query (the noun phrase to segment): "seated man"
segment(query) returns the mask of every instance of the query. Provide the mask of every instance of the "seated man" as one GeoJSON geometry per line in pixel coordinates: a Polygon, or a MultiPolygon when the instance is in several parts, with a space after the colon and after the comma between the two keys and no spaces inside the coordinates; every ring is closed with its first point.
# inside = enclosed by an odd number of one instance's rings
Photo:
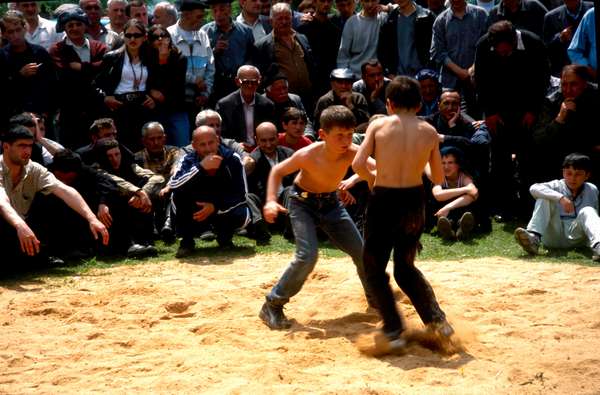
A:
{"type": "Polygon", "coordinates": [[[9,128],[17,126],[23,126],[30,130],[34,137],[34,143],[32,150],[31,160],[40,164],[46,167],[52,162],[53,155],[64,148],[62,145],[52,140],[45,138],[43,131],[45,127],[44,123],[33,113],[24,112],[13,116],[9,119],[9,128]]]}
{"type": "Polygon", "coordinates": [[[39,192],[46,195],[52,193],[74,210],[88,223],[89,229],[95,239],[101,238],[103,243],[107,244],[109,240],[109,235],[106,228],[93,213],[77,191],[56,179],[46,168],[29,160],[33,144],[33,134],[23,126],[16,126],[3,135],[2,143],[3,155],[0,155],[0,238],[3,244],[3,260],[6,266],[21,261],[25,256],[36,257],[39,262],[58,264],[63,262],[49,258],[49,252],[47,246],[43,244],[45,235],[35,233],[30,226],[31,218],[28,217],[35,195],[39,192]]]}
{"type": "Polygon", "coordinates": [[[588,246],[592,248],[594,261],[600,261],[600,218],[598,214],[598,190],[595,185],[587,182],[592,168],[590,158],[582,154],[575,153],[565,156],[562,168],[563,179],[531,185],[530,192],[536,200],[534,211],[526,229],[520,228],[515,229],[515,237],[517,241],[526,252],[532,255],[537,255],[541,241],[546,247],[557,248],[572,248],[580,246],[588,246]]]}
{"type": "Polygon", "coordinates": [[[387,115],[387,111],[385,101],[385,90],[391,79],[384,77],[383,67],[379,61],[375,59],[371,59],[363,64],[361,67],[361,79],[353,83],[352,88],[353,91],[361,94],[367,99],[369,113],[372,115],[379,114],[387,115]]]}
{"type": "Polygon", "coordinates": [[[113,226],[113,234],[117,231],[121,237],[113,237],[113,246],[118,253],[122,249],[127,251],[127,255],[131,257],[141,257],[158,253],[153,245],[153,205],[152,201],[156,202],[159,198],[158,194],[164,182],[164,178],[135,164],[132,159],[122,155],[119,143],[113,139],[105,139],[98,142],[96,148],[97,166],[110,176],[117,184],[121,196],[127,199],[127,205],[122,199],[116,207],[110,208],[106,206],[99,208],[99,217],[104,224],[108,226],[116,222],[118,226],[113,226]],[[119,212],[111,214],[111,210],[119,212]]]}
{"type": "Polygon", "coordinates": [[[331,90],[320,98],[317,103],[314,111],[315,129],[319,130],[319,122],[320,116],[323,110],[333,105],[342,105],[351,110],[357,121],[357,124],[368,122],[369,118],[368,104],[365,98],[362,94],[352,91],[352,84],[354,80],[354,75],[350,69],[346,68],[339,68],[333,70],[330,75],[331,90]]]}
{"type": "Polygon", "coordinates": [[[168,185],[173,194],[173,203],[176,216],[176,229],[182,238],[176,256],[180,258],[190,255],[195,248],[194,238],[195,234],[208,230],[212,225],[220,247],[233,247],[232,238],[235,231],[244,227],[250,222],[251,217],[246,200],[247,189],[244,172],[240,156],[220,143],[216,130],[207,126],[202,126],[193,131],[192,142],[194,152],[185,155],[168,185]]]}
{"type": "MultiPolygon", "coordinates": [[[[95,120],[89,128],[90,138],[90,143],[75,150],[75,151],[81,158],[84,164],[88,165],[92,165],[97,162],[95,148],[98,141],[102,139],[117,139],[118,133],[113,119],[109,118],[100,118],[95,120]]],[[[120,145],[121,154],[133,158],[133,154],[129,149],[122,145],[120,145]]]]}
{"type": "Polygon", "coordinates": [[[257,68],[249,65],[239,67],[235,81],[239,89],[224,97],[217,102],[215,109],[221,116],[223,120],[222,125],[222,136],[233,139],[245,146],[246,150],[250,152],[256,144],[254,140],[255,128],[258,124],[267,121],[272,121],[274,114],[274,105],[269,99],[256,93],[261,81],[261,75],[257,68]]]}
{"type": "Polygon", "coordinates": [[[474,203],[478,197],[478,191],[471,177],[461,170],[461,159],[462,155],[459,150],[453,147],[441,148],[442,167],[444,174],[443,184],[435,184],[432,190],[433,195],[437,202],[439,208],[434,214],[437,218],[437,229],[443,239],[449,240],[453,240],[457,239],[462,240],[468,239],[475,226],[474,207],[474,203]]]}
{"type": "Polygon", "coordinates": [[[312,142],[309,138],[305,136],[305,127],[307,123],[307,118],[306,114],[296,108],[292,107],[287,110],[283,115],[281,125],[283,132],[278,134],[278,143],[283,146],[290,148],[295,151],[296,151],[311,144],[312,142]]]}
{"type": "Polygon", "coordinates": [[[154,209],[155,215],[155,225],[160,231],[161,237],[166,241],[174,241],[174,235],[171,223],[170,210],[170,201],[168,193],[168,188],[165,188],[167,182],[174,173],[177,164],[183,154],[182,150],[178,147],[166,145],[167,136],[162,125],[157,122],[148,122],[142,128],[142,144],[145,148],[135,154],[135,163],[139,166],[163,177],[164,183],[160,186],[163,188],[159,194],[161,199],[155,201],[157,204],[154,209]]]}
{"type": "MultiPolygon", "coordinates": [[[[273,102],[275,107],[274,118],[274,125],[280,125],[283,113],[290,107],[294,107],[306,113],[306,111],[300,96],[289,92],[288,85],[288,80],[285,74],[278,72],[271,76],[268,75],[265,84],[265,96],[273,102]]],[[[307,124],[305,130],[305,135],[313,141],[316,140],[316,135],[311,120],[307,118],[307,124]]]]}

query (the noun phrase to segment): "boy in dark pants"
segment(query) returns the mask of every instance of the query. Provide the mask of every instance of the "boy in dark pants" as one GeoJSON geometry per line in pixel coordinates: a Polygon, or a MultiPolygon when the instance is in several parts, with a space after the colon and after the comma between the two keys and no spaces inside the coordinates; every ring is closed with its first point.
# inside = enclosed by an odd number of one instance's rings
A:
{"type": "MultiPolygon", "coordinates": [[[[296,251],[294,259],[268,295],[259,316],[271,329],[282,329],[291,327],[291,322],[284,316],[283,307],[290,298],[298,293],[316,264],[318,253],[317,227],[321,228],[329,237],[332,243],[351,256],[366,293],[368,302],[372,304],[366,285],[361,255],[363,240],[353,221],[340,202],[336,192],[358,149],[351,141],[356,121],[351,111],[342,106],[332,106],[323,111],[320,120],[319,136],[322,141],[301,149],[289,158],[273,167],[268,180],[266,203],[263,210],[265,219],[272,223],[280,212],[288,212],[296,240],[296,251]],[[283,177],[296,171],[300,171],[294,182],[287,209],[277,202],[277,193],[283,177]]],[[[340,198],[344,200],[346,192],[340,190],[340,198]]],[[[370,166],[374,169],[374,160],[370,166]]]]}
{"type": "Polygon", "coordinates": [[[443,178],[437,133],[434,128],[416,117],[421,101],[420,89],[417,81],[407,77],[396,77],[386,88],[386,103],[390,116],[379,119],[369,125],[365,139],[353,162],[353,168],[357,174],[367,179],[373,188],[367,208],[365,231],[365,243],[363,256],[368,287],[373,291],[373,295],[383,320],[383,332],[389,342],[390,351],[401,351],[407,343],[401,336],[406,327],[397,309],[386,270],[390,254],[394,248],[394,277],[402,290],[409,298],[422,320],[435,334],[447,339],[454,332],[438,304],[432,288],[423,275],[413,264],[424,225],[425,196],[421,175],[428,164],[433,184],[441,184],[443,178]],[[373,152],[377,160],[377,173],[368,170],[367,161],[373,152]]]}

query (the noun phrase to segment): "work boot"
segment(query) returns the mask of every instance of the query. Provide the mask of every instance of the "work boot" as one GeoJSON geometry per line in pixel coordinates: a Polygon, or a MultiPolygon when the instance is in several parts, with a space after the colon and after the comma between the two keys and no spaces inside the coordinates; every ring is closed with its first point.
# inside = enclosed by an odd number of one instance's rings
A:
{"type": "Polygon", "coordinates": [[[191,239],[183,239],[181,240],[177,251],[175,255],[176,258],[184,258],[189,256],[194,253],[195,247],[195,243],[193,238],[191,239]]]}
{"type": "Polygon", "coordinates": [[[143,258],[157,255],[157,251],[155,247],[149,244],[142,244],[134,243],[129,246],[127,251],[126,256],[130,258],[143,258]]]}
{"type": "Polygon", "coordinates": [[[515,229],[514,235],[517,242],[528,254],[533,255],[537,255],[539,250],[540,243],[541,241],[539,235],[538,235],[523,228],[519,227],[515,229]]]}
{"type": "Polygon", "coordinates": [[[471,235],[472,230],[475,226],[475,218],[471,212],[465,212],[459,220],[458,225],[458,229],[456,233],[457,240],[467,240],[471,235]]]}
{"type": "Polygon", "coordinates": [[[455,233],[452,229],[452,225],[447,217],[442,216],[438,218],[437,225],[437,230],[440,235],[442,239],[452,241],[456,239],[456,237],[455,233]]]}
{"type": "Polygon", "coordinates": [[[283,311],[283,305],[277,305],[272,303],[267,300],[263,305],[259,313],[259,317],[269,328],[274,329],[287,329],[291,327],[291,322],[288,320],[283,311]]]}

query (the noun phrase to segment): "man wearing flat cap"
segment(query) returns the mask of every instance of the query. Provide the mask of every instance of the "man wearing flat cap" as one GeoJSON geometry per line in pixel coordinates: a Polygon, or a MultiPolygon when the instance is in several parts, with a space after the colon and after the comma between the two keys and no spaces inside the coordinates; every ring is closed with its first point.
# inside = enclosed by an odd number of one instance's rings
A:
{"type": "Polygon", "coordinates": [[[101,42],[86,38],[86,28],[89,23],[88,17],[80,7],[72,7],[59,14],[56,27],[57,32],[65,32],[66,36],[63,40],[53,45],[49,50],[58,73],[60,118],[59,123],[60,130],[59,134],[61,143],[68,148],[74,149],[88,143],[87,129],[96,117],[94,109],[100,107],[94,105],[92,82],[99,71],[102,63],[102,59],[107,50],[106,45],[101,42]]]}
{"type": "Polygon", "coordinates": [[[315,108],[314,115],[315,130],[319,130],[319,121],[322,111],[333,105],[342,105],[350,109],[356,118],[358,124],[368,122],[370,116],[368,108],[368,104],[366,99],[362,94],[352,91],[352,85],[355,80],[355,76],[350,68],[336,68],[330,74],[330,78],[331,90],[319,99],[315,108]]]}
{"type": "Polygon", "coordinates": [[[201,28],[208,35],[215,59],[215,82],[211,102],[215,103],[219,100],[237,89],[235,79],[238,68],[246,64],[249,64],[252,58],[252,52],[254,48],[254,37],[252,29],[242,23],[233,20],[231,14],[231,4],[232,0],[207,0],[214,20],[201,28]]]}
{"type": "MultiPolygon", "coordinates": [[[[264,96],[272,101],[275,107],[274,118],[274,123],[279,128],[281,128],[281,122],[284,112],[291,107],[297,108],[301,111],[308,115],[308,114],[299,95],[289,93],[288,84],[288,80],[285,74],[281,72],[267,74],[265,81],[265,92],[264,96]]],[[[305,128],[305,135],[313,141],[315,141],[317,137],[312,124],[311,119],[308,119],[305,128]]]]}
{"type": "Polygon", "coordinates": [[[214,75],[214,61],[213,52],[207,35],[201,28],[204,22],[206,3],[202,0],[183,0],[177,3],[181,14],[178,22],[167,29],[171,36],[174,44],[187,59],[187,65],[185,91],[186,110],[192,121],[198,112],[206,107],[213,87],[214,75]]]}

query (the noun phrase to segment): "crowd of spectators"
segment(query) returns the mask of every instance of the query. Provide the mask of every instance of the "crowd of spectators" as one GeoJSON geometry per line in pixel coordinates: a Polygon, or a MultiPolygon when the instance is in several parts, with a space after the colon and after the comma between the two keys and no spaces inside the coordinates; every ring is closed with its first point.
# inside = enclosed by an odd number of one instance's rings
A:
{"type": "MultiPolygon", "coordinates": [[[[231,246],[234,233],[240,231],[260,243],[268,243],[274,228],[266,225],[261,213],[270,168],[319,139],[320,114],[333,104],[350,108],[357,121],[354,142],[360,144],[370,120],[387,114],[386,87],[395,76],[409,75],[421,85],[422,103],[419,114],[438,131],[446,179],[443,185],[431,185],[427,223],[447,239],[466,239],[474,231],[490,232],[492,217],[499,221],[529,215],[534,203],[528,188],[533,184],[559,178],[564,156],[575,151],[591,158],[591,182],[599,176],[600,140],[594,113],[599,109],[594,4],[581,0],[396,0],[392,4],[370,0],[304,0],[298,7],[285,0],[239,0],[240,15],[233,15],[232,0],[182,0],[152,4],[139,0],[109,0],[105,10],[100,0],[79,0],[79,4],[61,4],[48,19],[41,16],[38,2],[13,2],[0,18],[0,84],[5,88],[0,100],[0,136],[3,154],[0,161],[0,241],[4,255],[44,262],[104,253],[137,257],[155,254],[154,240],[181,241],[177,256],[185,256],[195,248],[194,237],[217,240],[220,246],[231,246]]],[[[343,199],[355,221],[361,223],[369,189],[348,171],[352,187],[343,199]]],[[[284,206],[293,177],[288,177],[277,195],[284,206]]],[[[293,239],[285,220],[277,227],[293,239]]]]}

